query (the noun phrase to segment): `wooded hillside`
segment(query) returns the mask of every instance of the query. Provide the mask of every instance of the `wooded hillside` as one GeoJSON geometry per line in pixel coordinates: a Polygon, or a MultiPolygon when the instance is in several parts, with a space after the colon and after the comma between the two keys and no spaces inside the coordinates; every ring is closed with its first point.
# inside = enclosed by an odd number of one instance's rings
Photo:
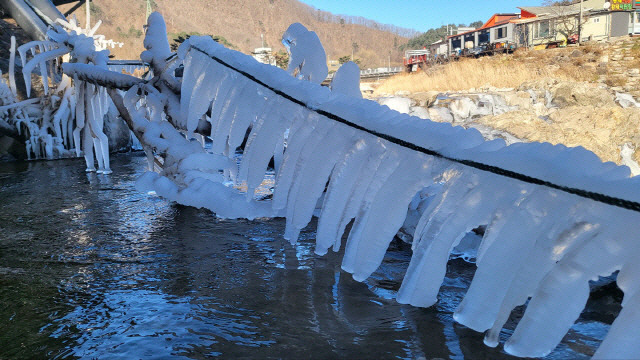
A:
{"type": "MultiPolygon", "coordinates": [[[[265,45],[277,50],[285,50],[280,41],[282,34],[291,23],[299,22],[317,33],[325,47],[328,57],[333,60],[349,54],[355,49],[355,58],[361,59],[361,68],[387,66],[390,56],[392,65],[400,65],[402,60],[401,46],[407,43],[409,37],[417,35],[413,31],[379,23],[359,17],[343,17],[319,10],[295,0],[238,0],[234,1],[220,0],[151,0],[153,10],[161,12],[165,18],[170,37],[176,37],[185,33],[198,33],[223,37],[229,43],[242,52],[248,53],[261,45],[261,34],[264,34],[265,45]]],[[[104,21],[98,33],[126,44],[123,48],[110,50],[119,58],[137,58],[142,50],[143,30],[146,13],[146,0],[96,0],[92,5],[92,24],[99,20],[104,21]]],[[[84,4],[73,12],[81,22],[85,21],[85,9],[84,4]]],[[[64,13],[72,8],[72,4],[59,7],[64,13]]]]}

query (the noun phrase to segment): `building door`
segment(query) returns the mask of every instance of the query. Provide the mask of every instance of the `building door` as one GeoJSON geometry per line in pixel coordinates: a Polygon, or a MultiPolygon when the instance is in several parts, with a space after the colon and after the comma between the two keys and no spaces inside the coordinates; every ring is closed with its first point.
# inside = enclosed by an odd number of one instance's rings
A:
{"type": "Polygon", "coordinates": [[[635,34],[640,34],[640,12],[636,11],[637,12],[632,13],[633,19],[633,27],[634,25],[633,32],[635,34]]]}
{"type": "Polygon", "coordinates": [[[618,11],[614,12],[611,12],[611,36],[614,37],[629,35],[628,34],[634,30],[629,28],[634,25],[632,25],[632,18],[628,12],[618,11]]]}

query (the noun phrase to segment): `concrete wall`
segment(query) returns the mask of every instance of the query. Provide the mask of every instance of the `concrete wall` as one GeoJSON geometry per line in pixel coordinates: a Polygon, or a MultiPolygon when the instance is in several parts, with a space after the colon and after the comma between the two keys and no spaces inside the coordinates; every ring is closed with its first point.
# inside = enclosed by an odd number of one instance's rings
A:
{"type": "Polygon", "coordinates": [[[583,41],[591,39],[596,40],[606,38],[609,36],[610,19],[610,15],[606,14],[591,15],[587,21],[583,24],[582,35],[582,39],[583,41]]]}
{"type": "Polygon", "coordinates": [[[495,27],[490,29],[491,43],[500,42],[507,42],[505,41],[514,42],[515,40],[515,36],[514,32],[515,28],[514,24],[510,23],[507,24],[495,27]],[[498,37],[498,29],[503,29],[503,28],[507,30],[506,35],[507,36],[498,37]]]}

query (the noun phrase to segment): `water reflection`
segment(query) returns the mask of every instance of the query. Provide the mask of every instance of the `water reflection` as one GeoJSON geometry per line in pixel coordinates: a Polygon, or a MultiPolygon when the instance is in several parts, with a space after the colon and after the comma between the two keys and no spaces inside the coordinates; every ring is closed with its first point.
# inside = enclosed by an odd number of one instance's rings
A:
{"type": "MultiPolygon", "coordinates": [[[[281,238],[285,226],[283,220],[217,220],[210,212],[171,204],[157,197],[136,192],[132,186],[145,167],[145,157],[122,155],[113,159],[113,175],[85,174],[80,160],[10,164],[0,164],[0,229],[3,235],[0,239],[0,358],[204,358],[208,357],[245,358],[509,358],[501,350],[484,347],[481,335],[454,323],[451,316],[471,280],[475,268],[459,259],[452,262],[437,306],[424,310],[397,304],[394,299],[409,260],[410,248],[401,242],[393,242],[381,268],[364,283],[358,283],[340,269],[341,253],[317,257],[313,252],[314,231],[305,230],[298,245],[291,246],[281,238]]],[[[608,327],[593,319],[580,322],[551,358],[578,358],[590,355],[608,327]]]]}

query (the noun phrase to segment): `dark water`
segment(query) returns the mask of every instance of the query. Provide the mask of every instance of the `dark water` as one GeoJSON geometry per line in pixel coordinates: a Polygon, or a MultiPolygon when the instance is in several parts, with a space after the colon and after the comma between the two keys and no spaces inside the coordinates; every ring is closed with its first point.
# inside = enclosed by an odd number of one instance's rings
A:
{"type": "MultiPolygon", "coordinates": [[[[397,304],[393,299],[409,260],[410,247],[394,241],[382,267],[365,283],[358,283],[340,269],[341,253],[318,257],[313,254],[314,225],[302,234],[303,240],[293,247],[281,238],[285,226],[280,219],[253,222],[217,220],[210,212],[176,205],[154,196],[136,192],[133,181],[143,172],[145,160],[142,156],[120,155],[113,158],[113,175],[85,174],[83,160],[0,164],[0,359],[27,358],[248,358],[509,358],[499,349],[485,348],[482,335],[452,322],[452,314],[473,276],[474,267],[459,260],[452,261],[438,306],[426,309],[397,304]]],[[[550,357],[555,358],[583,358],[591,355],[606,331],[612,317],[598,310],[585,315],[550,357]]],[[[617,306],[604,294],[597,308],[617,306]]]]}

